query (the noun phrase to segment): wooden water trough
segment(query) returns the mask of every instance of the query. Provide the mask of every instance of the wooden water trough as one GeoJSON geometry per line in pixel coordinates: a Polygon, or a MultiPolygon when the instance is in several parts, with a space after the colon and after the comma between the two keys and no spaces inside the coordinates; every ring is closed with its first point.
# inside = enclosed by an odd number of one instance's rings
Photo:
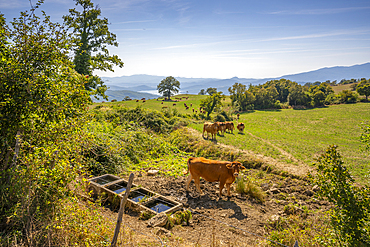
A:
{"type": "MultiPolygon", "coordinates": [[[[155,215],[159,213],[163,212],[167,214],[172,213],[181,209],[182,204],[150,190],[138,185],[133,183],[127,200],[126,207],[133,210],[140,211],[146,211],[151,213],[155,215]]],[[[91,191],[92,195],[96,197],[100,196],[103,198],[108,200],[113,206],[117,207],[119,206],[125,192],[128,181],[117,176],[110,174],[106,174],[101,176],[95,177],[88,179],[88,190],[91,191]]]]}

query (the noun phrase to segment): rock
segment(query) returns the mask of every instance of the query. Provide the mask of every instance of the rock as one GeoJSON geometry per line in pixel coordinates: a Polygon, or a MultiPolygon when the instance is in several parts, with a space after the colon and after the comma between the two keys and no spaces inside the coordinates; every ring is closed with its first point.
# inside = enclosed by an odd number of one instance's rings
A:
{"type": "Polygon", "coordinates": [[[316,192],[320,190],[320,189],[318,185],[314,185],[312,188],[313,191],[316,192]]]}
{"type": "Polygon", "coordinates": [[[162,227],[166,225],[168,221],[168,219],[167,215],[163,212],[161,213],[160,213],[155,216],[148,221],[148,226],[153,227],[162,227]]]}
{"type": "Polygon", "coordinates": [[[159,170],[149,170],[147,173],[148,176],[154,176],[158,174],[159,170]]]}
{"type": "Polygon", "coordinates": [[[308,189],[303,193],[308,196],[313,196],[314,194],[315,193],[311,190],[308,189]]]}
{"type": "Polygon", "coordinates": [[[280,220],[280,216],[278,215],[272,215],[270,219],[271,219],[272,222],[275,222],[280,220]]]}
{"type": "Polygon", "coordinates": [[[164,228],[160,227],[155,227],[155,234],[159,236],[160,235],[165,235],[167,237],[171,237],[171,232],[168,230],[164,228]]]}
{"type": "Polygon", "coordinates": [[[261,188],[265,191],[267,191],[269,188],[269,184],[267,183],[263,183],[262,185],[261,183],[261,188]]]}
{"type": "Polygon", "coordinates": [[[273,188],[267,191],[268,193],[277,194],[281,192],[280,190],[276,188],[273,188]]]}

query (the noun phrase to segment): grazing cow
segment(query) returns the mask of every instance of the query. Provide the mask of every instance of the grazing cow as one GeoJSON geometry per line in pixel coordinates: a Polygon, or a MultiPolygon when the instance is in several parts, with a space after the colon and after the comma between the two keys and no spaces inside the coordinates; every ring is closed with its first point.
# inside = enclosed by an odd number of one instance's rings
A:
{"type": "Polygon", "coordinates": [[[188,169],[185,175],[190,172],[188,179],[186,183],[186,190],[189,191],[189,185],[193,178],[198,192],[202,195],[204,194],[200,188],[200,177],[210,182],[220,182],[219,187],[219,196],[221,197],[224,186],[226,183],[227,192],[227,196],[230,197],[230,185],[234,182],[236,177],[239,175],[239,171],[246,168],[240,163],[236,161],[232,162],[226,161],[218,161],[214,160],[206,159],[202,157],[197,158],[191,157],[187,161],[188,169]]]}
{"type": "Polygon", "coordinates": [[[243,131],[245,127],[244,123],[240,122],[239,124],[238,122],[237,128],[240,132],[244,132],[243,131]]]}
{"type": "Polygon", "coordinates": [[[194,113],[194,108],[192,110],[194,113]]]}
{"type": "Polygon", "coordinates": [[[213,123],[207,122],[205,124],[204,122],[203,132],[202,136],[204,137],[204,132],[207,132],[207,140],[208,138],[208,133],[211,133],[211,138],[214,140],[216,140],[216,136],[218,131],[218,127],[217,123],[213,123]]]}
{"type": "Polygon", "coordinates": [[[163,101],[160,103],[163,104],[163,101]]]}
{"type": "Polygon", "coordinates": [[[145,98],[143,98],[140,100],[145,100],[145,98]]]}
{"type": "Polygon", "coordinates": [[[176,106],[176,103],[173,103],[173,106],[176,106]]]}
{"type": "Polygon", "coordinates": [[[141,101],[144,103],[147,101],[145,100],[141,101]]]}
{"type": "Polygon", "coordinates": [[[219,132],[224,133],[226,129],[226,123],[224,122],[216,122],[218,126],[218,131],[221,131],[219,132]]]}
{"type": "Polygon", "coordinates": [[[136,102],[139,102],[139,100],[136,100],[136,102]]]}
{"type": "Polygon", "coordinates": [[[232,122],[226,122],[226,130],[230,130],[231,132],[232,134],[234,130],[234,123],[232,122]]]}
{"type": "Polygon", "coordinates": [[[169,107],[166,106],[162,106],[162,109],[167,108],[169,107]]]}

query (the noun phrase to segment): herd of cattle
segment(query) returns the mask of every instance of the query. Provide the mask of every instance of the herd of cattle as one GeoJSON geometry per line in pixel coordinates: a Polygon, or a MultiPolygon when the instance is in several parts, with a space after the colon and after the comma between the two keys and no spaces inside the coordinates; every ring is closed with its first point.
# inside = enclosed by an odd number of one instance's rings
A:
{"type": "MultiPolygon", "coordinates": [[[[204,137],[204,133],[206,132],[207,138],[208,140],[208,135],[210,132],[212,140],[216,140],[216,136],[219,132],[223,134],[227,131],[230,131],[232,134],[234,130],[234,123],[232,122],[217,122],[213,123],[209,122],[205,122],[203,128],[203,132],[202,136],[204,137]]],[[[241,122],[237,124],[237,129],[242,133],[245,127],[244,123],[241,122]]]]}

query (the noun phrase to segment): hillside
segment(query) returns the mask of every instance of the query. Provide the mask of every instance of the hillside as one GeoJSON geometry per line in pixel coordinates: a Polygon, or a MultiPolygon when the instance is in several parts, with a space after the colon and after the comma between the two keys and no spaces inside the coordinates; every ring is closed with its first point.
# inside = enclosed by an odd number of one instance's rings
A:
{"type": "MultiPolygon", "coordinates": [[[[180,93],[198,94],[201,89],[206,89],[210,87],[215,87],[220,91],[221,91],[228,96],[228,88],[237,82],[246,85],[252,84],[253,85],[262,84],[270,80],[277,80],[283,78],[295,81],[301,84],[308,82],[325,81],[329,80],[333,81],[337,79],[338,83],[341,79],[364,78],[370,78],[370,63],[365,63],[365,64],[349,66],[339,66],[327,68],[323,68],[311,71],[294,74],[286,75],[274,78],[263,78],[259,79],[249,78],[241,78],[235,77],[227,79],[207,78],[191,78],[177,77],[181,84],[180,93]]],[[[104,77],[102,78],[105,82],[107,86],[111,87],[111,90],[118,90],[125,89],[123,90],[145,91],[141,89],[143,85],[150,89],[148,90],[156,90],[156,86],[167,76],[135,75],[130,76],[112,77],[104,77]]]]}

